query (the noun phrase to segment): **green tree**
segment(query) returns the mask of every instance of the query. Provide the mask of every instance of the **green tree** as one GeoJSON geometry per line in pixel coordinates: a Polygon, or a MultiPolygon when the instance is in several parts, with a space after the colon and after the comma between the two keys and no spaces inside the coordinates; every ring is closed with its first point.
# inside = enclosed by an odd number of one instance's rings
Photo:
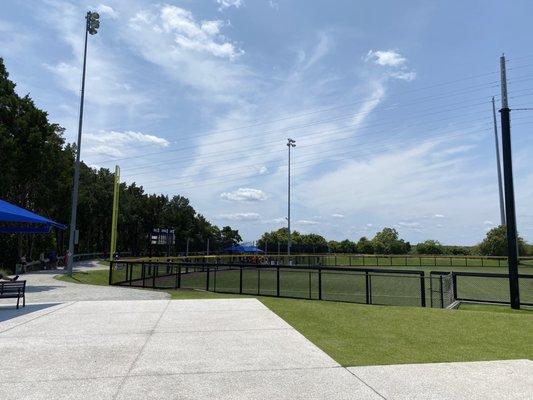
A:
{"type": "Polygon", "coordinates": [[[373,254],[374,252],[374,247],[373,242],[366,237],[362,236],[359,240],[356,245],[356,252],[360,254],[373,254]]]}
{"type": "Polygon", "coordinates": [[[241,242],[243,240],[242,239],[238,231],[239,230],[233,229],[229,226],[226,226],[222,228],[221,232],[222,248],[226,248],[237,244],[241,242]]]}
{"type": "Polygon", "coordinates": [[[443,254],[444,252],[444,248],[441,243],[435,240],[427,240],[425,241],[417,244],[416,247],[416,252],[419,254],[434,255],[443,254]]]}
{"type": "Polygon", "coordinates": [[[398,232],[393,228],[385,228],[380,232],[378,232],[372,240],[373,247],[376,254],[403,254],[407,253],[410,249],[410,245],[403,240],[399,238],[398,232]]]}
{"type": "MultiPolygon", "coordinates": [[[[507,247],[507,233],[506,226],[498,226],[488,231],[485,238],[478,246],[479,250],[482,255],[493,256],[508,256],[507,247]]],[[[518,251],[521,256],[525,253],[525,241],[518,235],[518,251]]]]}

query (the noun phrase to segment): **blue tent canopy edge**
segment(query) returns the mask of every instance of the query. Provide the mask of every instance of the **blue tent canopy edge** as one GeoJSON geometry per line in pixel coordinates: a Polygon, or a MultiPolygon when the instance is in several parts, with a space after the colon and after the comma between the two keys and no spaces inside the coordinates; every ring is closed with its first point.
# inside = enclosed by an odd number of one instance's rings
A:
{"type": "Polygon", "coordinates": [[[250,254],[262,253],[263,251],[258,248],[259,247],[248,245],[234,245],[225,249],[224,250],[224,251],[232,253],[237,253],[241,254],[245,253],[250,254]]]}
{"type": "Polygon", "coordinates": [[[0,233],[48,233],[52,227],[55,227],[64,230],[66,226],[27,210],[0,199],[0,222],[8,222],[22,224],[17,226],[0,226],[0,233]]]}

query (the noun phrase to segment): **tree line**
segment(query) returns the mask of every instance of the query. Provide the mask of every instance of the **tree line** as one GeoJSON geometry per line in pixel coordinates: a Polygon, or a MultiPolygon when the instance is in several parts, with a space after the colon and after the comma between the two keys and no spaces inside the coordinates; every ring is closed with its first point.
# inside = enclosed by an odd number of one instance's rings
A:
{"type": "MultiPolygon", "coordinates": [[[[506,228],[501,225],[488,231],[483,241],[474,246],[445,246],[438,241],[429,239],[414,245],[400,238],[396,229],[388,227],[376,233],[374,237],[370,239],[364,236],[357,241],[347,239],[340,241],[328,240],[319,234],[301,234],[296,231],[291,232],[291,253],[335,253],[358,254],[389,254],[393,255],[402,254],[441,255],[466,255],[507,256],[506,228]]],[[[288,228],[282,228],[275,231],[265,232],[257,242],[258,246],[264,251],[271,253],[286,253],[288,240],[288,228]]],[[[518,240],[519,254],[523,256],[533,254],[531,247],[520,236],[518,240]]]]}
{"type": "MultiPolygon", "coordinates": [[[[49,121],[47,113],[37,107],[29,95],[19,96],[15,90],[16,84],[10,80],[2,58],[0,60],[0,198],[9,202],[65,224],[70,221],[70,207],[75,151],[75,146],[65,141],[63,127],[49,121]]],[[[238,231],[228,226],[219,227],[211,223],[193,208],[188,199],[179,195],[171,197],[148,193],[134,183],[130,184],[120,183],[119,231],[117,249],[135,254],[147,254],[150,249],[149,233],[154,228],[164,228],[175,229],[176,243],[171,250],[173,254],[185,248],[188,237],[190,251],[205,251],[208,238],[211,250],[215,252],[242,240],[238,231]]],[[[101,252],[109,250],[114,174],[106,168],[94,169],[82,162],[80,170],[80,185],[77,224],[79,231],[79,243],[75,253],[101,252]]],[[[68,245],[68,232],[55,230],[50,234],[0,235],[0,263],[5,267],[12,267],[22,254],[29,259],[36,259],[41,252],[55,251],[62,255],[68,245]]],[[[154,254],[167,251],[159,246],[153,246],[152,250],[154,254]]]]}

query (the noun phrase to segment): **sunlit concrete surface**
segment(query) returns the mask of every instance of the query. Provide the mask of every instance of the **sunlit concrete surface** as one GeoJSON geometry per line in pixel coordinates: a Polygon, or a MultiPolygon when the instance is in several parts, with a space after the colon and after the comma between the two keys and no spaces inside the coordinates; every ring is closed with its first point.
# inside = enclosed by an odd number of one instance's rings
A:
{"type": "Polygon", "coordinates": [[[0,399],[295,399],[381,399],[379,395],[324,353],[256,299],[229,299],[225,300],[201,300],[87,301],[33,305],[19,311],[1,308],[0,337],[0,399]]]}

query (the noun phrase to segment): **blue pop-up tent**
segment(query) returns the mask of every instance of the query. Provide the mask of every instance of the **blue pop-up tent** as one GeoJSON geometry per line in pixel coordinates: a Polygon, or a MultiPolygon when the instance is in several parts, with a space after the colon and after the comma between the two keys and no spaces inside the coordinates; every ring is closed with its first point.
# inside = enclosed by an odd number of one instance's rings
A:
{"type": "Polygon", "coordinates": [[[223,250],[230,253],[239,254],[253,254],[262,253],[263,251],[258,248],[259,247],[248,245],[241,245],[237,244],[239,245],[234,245],[223,250]]]}
{"type": "Polygon", "coordinates": [[[0,223],[8,223],[4,225],[0,225],[0,233],[49,233],[52,227],[55,227],[64,230],[66,226],[39,215],[30,211],[14,205],[0,199],[0,223]]]}

